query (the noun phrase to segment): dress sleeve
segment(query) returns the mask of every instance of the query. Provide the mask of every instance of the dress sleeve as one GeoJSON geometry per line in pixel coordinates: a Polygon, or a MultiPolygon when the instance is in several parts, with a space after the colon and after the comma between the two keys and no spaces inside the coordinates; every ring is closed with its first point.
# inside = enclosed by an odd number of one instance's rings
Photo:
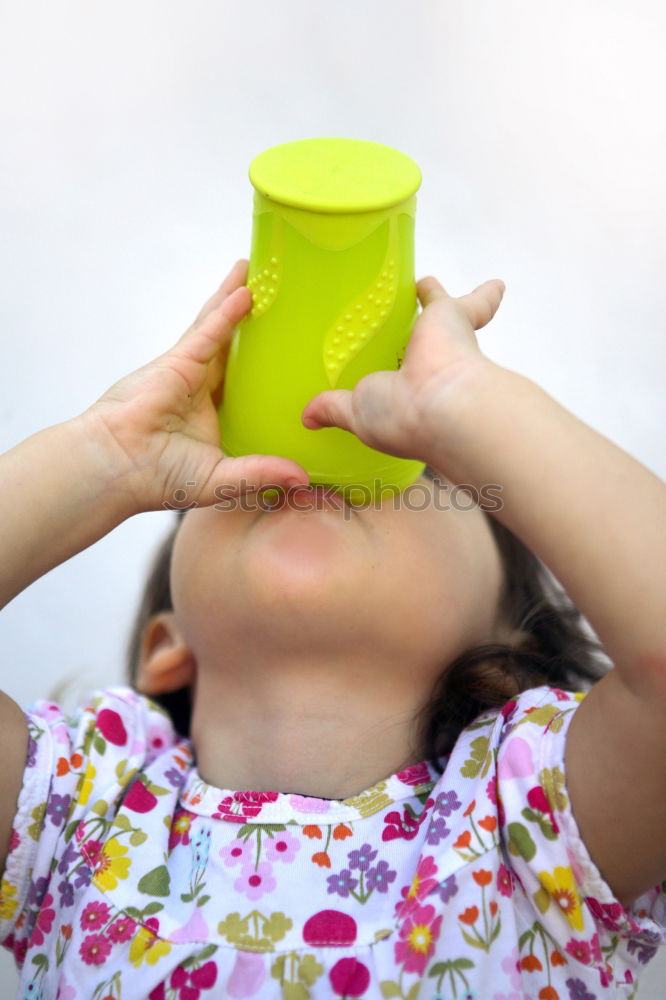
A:
{"type": "Polygon", "coordinates": [[[571,718],[585,695],[542,686],[523,693],[503,709],[504,720],[497,760],[499,814],[506,862],[533,911],[534,918],[561,952],[584,965],[597,967],[602,986],[615,981],[632,983],[666,938],[666,883],[655,886],[625,908],[615,897],[590,856],[580,834],[568,799],[565,763],[565,745],[571,718]]]}
{"type": "MultiPolygon", "coordinates": [[[[158,705],[126,686],[94,691],[85,705],[69,717],[60,706],[44,699],[33,703],[25,712],[29,735],[26,764],[10,841],[4,876],[0,888],[0,944],[13,951],[20,965],[36,920],[45,925],[55,919],[59,882],[76,854],[73,834],[81,819],[92,812],[100,798],[108,803],[120,797],[134,773],[174,742],[175,734],[169,718],[158,705]]],[[[83,865],[80,872],[81,886],[91,876],[83,865]]]]}

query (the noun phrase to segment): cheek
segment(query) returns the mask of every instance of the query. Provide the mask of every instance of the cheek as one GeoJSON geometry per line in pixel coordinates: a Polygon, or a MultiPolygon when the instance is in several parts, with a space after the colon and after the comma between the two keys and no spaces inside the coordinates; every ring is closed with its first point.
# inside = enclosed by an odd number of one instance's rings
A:
{"type": "Polygon", "coordinates": [[[212,525],[208,525],[207,520],[197,516],[207,512],[201,511],[193,511],[186,516],[175,540],[171,558],[170,581],[172,601],[177,618],[183,617],[183,626],[195,610],[205,604],[205,595],[211,591],[211,570],[216,564],[215,558],[211,558],[212,540],[212,525]]]}

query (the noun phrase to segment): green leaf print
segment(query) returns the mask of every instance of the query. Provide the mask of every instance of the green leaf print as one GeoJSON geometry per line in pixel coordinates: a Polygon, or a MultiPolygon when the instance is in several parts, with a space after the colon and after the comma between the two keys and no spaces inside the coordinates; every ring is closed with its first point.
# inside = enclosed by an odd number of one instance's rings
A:
{"type": "Polygon", "coordinates": [[[147,873],[141,878],[138,884],[138,888],[140,892],[155,896],[168,896],[170,892],[170,878],[168,870],[165,865],[161,865],[147,873]]]}
{"type": "Polygon", "coordinates": [[[144,908],[143,913],[144,917],[158,912],[163,909],[163,904],[156,902],[151,902],[144,908]]]}
{"type": "Polygon", "coordinates": [[[148,783],[147,787],[149,791],[153,794],[157,796],[161,796],[169,794],[170,790],[161,786],[156,785],[152,783],[148,783]]]}
{"type": "Polygon", "coordinates": [[[420,982],[415,982],[412,986],[408,992],[405,1000],[418,1000],[418,997],[420,989],[420,982]]]}
{"type": "Polygon", "coordinates": [[[514,822],[508,825],[509,840],[508,845],[509,850],[512,854],[522,856],[526,861],[530,861],[536,854],[536,847],[526,827],[519,823],[514,822]]]}
{"type": "Polygon", "coordinates": [[[319,963],[314,955],[309,954],[304,956],[300,962],[298,971],[299,979],[308,985],[313,985],[322,974],[324,970],[321,964],[319,963]]]}
{"type": "Polygon", "coordinates": [[[482,939],[478,939],[473,937],[461,928],[460,929],[463,937],[467,943],[476,948],[483,950],[487,952],[489,950],[489,946],[487,942],[482,939]]]}
{"type": "Polygon", "coordinates": [[[520,720],[514,728],[529,723],[541,725],[545,727],[560,713],[561,709],[558,705],[550,705],[542,706],[531,711],[520,720]]]}
{"type": "Polygon", "coordinates": [[[291,919],[285,917],[284,913],[276,912],[271,914],[265,924],[264,931],[271,940],[275,942],[283,939],[292,925],[291,919]]]}
{"type": "Polygon", "coordinates": [[[79,820],[72,820],[66,827],[64,835],[64,839],[67,844],[70,841],[79,823],[79,820]]]}
{"type": "Polygon", "coordinates": [[[402,991],[399,985],[394,981],[382,981],[380,984],[381,993],[383,998],[387,1000],[391,1000],[391,998],[402,997],[402,991]]]}
{"type": "Polygon", "coordinates": [[[280,982],[283,992],[283,998],[290,1000],[309,1000],[311,993],[308,987],[313,985],[324,973],[324,969],[313,954],[307,954],[301,957],[296,951],[277,957],[271,967],[271,976],[280,982]]]}
{"type": "Polygon", "coordinates": [[[547,798],[551,806],[555,810],[563,811],[567,808],[568,799],[565,790],[565,778],[561,769],[557,767],[551,769],[547,768],[542,769],[538,775],[539,784],[543,787],[547,798]]]}
{"type": "Polygon", "coordinates": [[[485,736],[480,736],[471,742],[472,753],[470,759],[468,759],[460,770],[462,777],[476,778],[480,773],[487,755],[489,741],[489,737],[485,736]]]}
{"type": "Polygon", "coordinates": [[[549,907],[551,899],[550,894],[547,889],[542,886],[542,887],[533,894],[533,899],[537,907],[541,913],[545,913],[549,907]]]}
{"type": "Polygon", "coordinates": [[[35,807],[32,811],[31,815],[34,821],[27,829],[28,834],[33,840],[38,841],[40,837],[43,824],[43,820],[46,809],[46,802],[43,802],[35,807]]]}
{"type": "Polygon", "coordinates": [[[99,755],[102,756],[105,754],[106,748],[106,742],[103,737],[96,733],[93,740],[93,744],[94,748],[99,755]]]}
{"type": "Polygon", "coordinates": [[[259,952],[273,951],[275,942],[282,940],[292,925],[292,921],[281,913],[273,913],[266,917],[260,911],[254,910],[244,918],[237,912],[228,915],[226,919],[218,923],[218,932],[226,937],[229,942],[244,950],[259,952]],[[251,922],[255,934],[250,934],[250,922],[251,922]]]}
{"type": "MultiPolygon", "coordinates": [[[[474,968],[474,962],[467,958],[463,957],[456,959],[437,962],[428,970],[428,977],[437,978],[437,987],[438,993],[443,992],[444,986],[444,977],[448,975],[450,980],[451,988],[453,997],[457,997],[457,989],[459,985],[461,990],[469,991],[469,983],[462,970],[474,968]],[[457,983],[456,976],[460,977],[461,983],[457,983]]],[[[499,923],[496,928],[499,932],[499,923]]]]}
{"type": "Polygon", "coordinates": [[[527,807],[522,810],[521,815],[527,820],[536,823],[545,837],[550,840],[557,840],[558,834],[553,831],[550,819],[547,815],[527,807]]]}

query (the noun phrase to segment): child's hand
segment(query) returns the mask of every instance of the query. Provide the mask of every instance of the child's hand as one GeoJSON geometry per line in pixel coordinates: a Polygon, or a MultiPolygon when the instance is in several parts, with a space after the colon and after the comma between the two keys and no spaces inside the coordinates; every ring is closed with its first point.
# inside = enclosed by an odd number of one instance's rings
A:
{"type": "Polygon", "coordinates": [[[253,305],[250,291],[244,286],[249,261],[242,259],[235,266],[176,345],[153,361],[117,382],[81,416],[95,444],[102,448],[113,481],[132,494],[136,512],[159,509],[164,506],[182,507],[214,505],[216,486],[248,492],[270,485],[289,486],[291,480],[308,485],[309,475],[299,464],[287,458],[259,455],[226,458],[220,448],[217,408],[221,402],[224,374],[233,331],[253,305]]]}
{"type": "Polygon", "coordinates": [[[489,323],[499,307],[504,291],[504,284],[498,279],[486,281],[471,292],[459,298],[450,297],[435,277],[427,277],[417,283],[418,296],[424,308],[414,325],[400,369],[396,371],[379,371],[361,378],[353,390],[326,390],[311,399],[302,412],[302,422],[309,430],[333,425],[353,432],[368,446],[395,456],[429,462],[435,445],[433,433],[441,437],[441,430],[433,429],[429,415],[442,412],[443,393],[465,374],[478,367],[492,364],[480,351],[474,332],[489,323]]]}

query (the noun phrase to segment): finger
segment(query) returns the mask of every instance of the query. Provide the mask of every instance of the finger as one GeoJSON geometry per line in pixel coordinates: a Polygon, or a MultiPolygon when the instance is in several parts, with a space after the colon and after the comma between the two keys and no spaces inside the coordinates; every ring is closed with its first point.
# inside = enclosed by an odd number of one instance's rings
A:
{"type": "Polygon", "coordinates": [[[420,300],[424,307],[430,303],[439,299],[448,299],[450,297],[439,281],[433,276],[429,276],[421,279],[416,283],[417,293],[420,300]]]}
{"type": "Polygon", "coordinates": [[[311,399],[302,412],[301,417],[302,423],[306,428],[315,430],[328,426],[336,426],[352,432],[351,390],[327,390],[311,399]]]}
{"type": "Polygon", "coordinates": [[[236,327],[252,307],[252,296],[247,286],[240,286],[223,300],[198,326],[194,326],[183,335],[172,350],[178,354],[198,363],[206,364],[214,358],[219,351],[227,346],[236,327]]]}
{"type": "Polygon", "coordinates": [[[475,330],[482,328],[493,318],[502,300],[506,286],[501,279],[491,279],[478,286],[471,292],[457,298],[450,296],[438,280],[431,275],[417,282],[417,291],[424,308],[440,300],[461,305],[475,330]]]}
{"type": "Polygon", "coordinates": [[[199,497],[199,504],[210,505],[225,498],[236,497],[273,487],[288,488],[298,485],[309,485],[310,479],[306,470],[295,461],[283,457],[257,454],[236,457],[224,456],[213,470],[199,497]]]}
{"type": "Polygon", "coordinates": [[[461,297],[456,300],[465,310],[475,330],[482,328],[491,321],[500,306],[505,290],[505,283],[499,279],[491,279],[478,286],[471,292],[461,297]]]}
{"type": "Polygon", "coordinates": [[[219,287],[206,302],[201,309],[195,320],[193,326],[205,319],[208,314],[219,306],[223,300],[237,288],[246,283],[249,261],[245,259],[239,259],[234,265],[229,273],[224,279],[219,287]]]}

